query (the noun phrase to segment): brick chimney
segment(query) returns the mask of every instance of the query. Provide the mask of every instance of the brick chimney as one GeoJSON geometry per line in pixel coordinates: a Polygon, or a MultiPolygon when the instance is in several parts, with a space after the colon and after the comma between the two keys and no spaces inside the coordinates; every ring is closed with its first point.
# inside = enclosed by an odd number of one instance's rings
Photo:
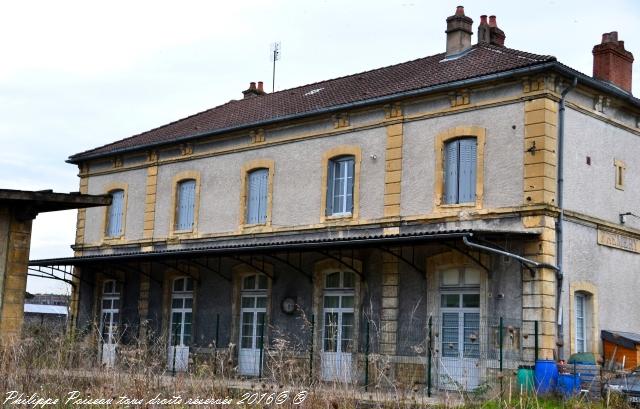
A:
{"type": "Polygon", "coordinates": [[[493,45],[504,47],[504,43],[506,38],[504,31],[497,27],[496,15],[489,16],[489,43],[493,45]]]}
{"type": "Polygon", "coordinates": [[[456,13],[446,19],[447,24],[446,35],[447,33],[446,46],[446,56],[457,54],[471,47],[471,42],[472,28],[473,20],[469,17],[465,16],[463,6],[457,6],[456,13]]]}
{"type": "Polygon", "coordinates": [[[480,18],[480,23],[478,29],[478,43],[482,43],[486,44],[490,43],[490,29],[489,25],[487,21],[487,15],[481,15],[480,18]]]}
{"type": "Polygon", "coordinates": [[[617,31],[602,34],[602,44],[595,45],[592,51],[593,57],[593,77],[602,80],[606,81],[630,93],[632,90],[632,66],[634,58],[631,52],[625,50],[624,41],[619,41],[617,31]]]}
{"type": "Polygon", "coordinates": [[[256,88],[256,82],[250,82],[249,88],[246,90],[242,91],[244,98],[245,99],[257,96],[265,95],[266,93],[263,88],[263,83],[261,80],[259,83],[258,81],[258,85],[256,88]]]}

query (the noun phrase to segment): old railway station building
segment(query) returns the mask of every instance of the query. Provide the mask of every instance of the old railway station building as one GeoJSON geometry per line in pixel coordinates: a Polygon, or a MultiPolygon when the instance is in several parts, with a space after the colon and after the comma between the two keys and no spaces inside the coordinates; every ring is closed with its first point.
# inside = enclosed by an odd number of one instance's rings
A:
{"type": "Polygon", "coordinates": [[[427,368],[441,388],[454,381],[470,389],[482,383],[498,364],[495,355],[499,344],[517,362],[532,362],[537,349],[539,358],[564,358],[581,351],[601,352],[600,330],[640,332],[640,218],[640,101],[631,95],[632,56],[616,32],[606,33],[593,49],[594,76],[585,75],[548,56],[509,49],[494,17],[482,16],[472,45],[473,22],[460,6],[446,21],[446,52],[366,72],[271,93],[252,82],[242,98],[140,134],[71,156],[69,162],[78,166],[81,193],[112,195],[110,207],[79,210],[74,258],[31,261],[31,268],[74,267],[72,317],[76,330],[99,336],[98,356],[107,366],[118,362],[120,349],[143,335],[166,340],[167,367],[187,371],[194,359],[225,349],[239,376],[266,375],[273,352],[283,348],[317,379],[363,383],[365,353],[387,357],[386,375],[391,379],[425,380],[427,368]],[[426,367],[427,353],[437,357],[426,367]],[[498,332],[500,317],[506,325],[498,332]]]}

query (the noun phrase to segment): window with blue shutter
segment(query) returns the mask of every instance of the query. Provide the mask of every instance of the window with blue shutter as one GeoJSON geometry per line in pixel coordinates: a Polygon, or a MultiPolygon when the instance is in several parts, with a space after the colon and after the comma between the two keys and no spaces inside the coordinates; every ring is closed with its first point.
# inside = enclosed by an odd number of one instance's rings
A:
{"type": "Polygon", "coordinates": [[[193,229],[194,222],[195,202],[195,197],[196,181],[192,179],[180,181],[177,186],[176,221],[175,230],[184,230],[189,231],[193,229]]]}
{"type": "Polygon", "coordinates": [[[444,147],[444,203],[448,204],[471,203],[476,201],[476,181],[477,143],[476,138],[463,138],[447,142],[444,147]]]}
{"type": "Polygon", "coordinates": [[[120,237],[123,233],[124,204],[124,190],[115,190],[110,192],[112,198],[112,202],[108,209],[107,229],[106,233],[108,237],[120,237]]]}
{"type": "Polygon", "coordinates": [[[332,159],[328,162],[326,213],[328,216],[337,215],[350,215],[353,211],[354,170],[355,161],[353,156],[346,156],[332,159]]]}
{"type": "Polygon", "coordinates": [[[251,171],[247,177],[247,207],[246,224],[262,224],[266,223],[267,217],[268,185],[269,170],[264,168],[251,171]]]}

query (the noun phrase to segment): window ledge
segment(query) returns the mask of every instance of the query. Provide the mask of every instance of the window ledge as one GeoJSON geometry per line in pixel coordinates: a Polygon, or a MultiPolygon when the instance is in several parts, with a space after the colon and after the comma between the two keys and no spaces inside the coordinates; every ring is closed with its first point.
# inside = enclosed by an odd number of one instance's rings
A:
{"type": "Polygon", "coordinates": [[[240,225],[240,229],[242,233],[255,233],[270,232],[273,230],[270,224],[271,223],[262,223],[258,224],[244,224],[240,225]]]}
{"type": "Polygon", "coordinates": [[[480,208],[479,204],[474,202],[466,202],[468,203],[450,204],[439,204],[438,203],[437,208],[444,209],[449,209],[453,210],[458,209],[467,209],[471,208],[475,209],[480,208]]]}
{"type": "Polygon", "coordinates": [[[119,236],[108,236],[103,238],[102,244],[111,245],[121,244],[122,243],[126,241],[124,234],[123,234],[119,236]]]}

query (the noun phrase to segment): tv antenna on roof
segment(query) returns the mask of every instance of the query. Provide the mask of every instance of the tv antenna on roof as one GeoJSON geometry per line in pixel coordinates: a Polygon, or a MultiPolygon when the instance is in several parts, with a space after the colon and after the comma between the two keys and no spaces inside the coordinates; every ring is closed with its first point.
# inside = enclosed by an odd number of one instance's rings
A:
{"type": "Polygon", "coordinates": [[[271,44],[271,48],[270,57],[273,62],[272,85],[272,92],[276,91],[275,90],[275,81],[276,61],[280,60],[281,54],[281,43],[278,41],[271,44]]]}

